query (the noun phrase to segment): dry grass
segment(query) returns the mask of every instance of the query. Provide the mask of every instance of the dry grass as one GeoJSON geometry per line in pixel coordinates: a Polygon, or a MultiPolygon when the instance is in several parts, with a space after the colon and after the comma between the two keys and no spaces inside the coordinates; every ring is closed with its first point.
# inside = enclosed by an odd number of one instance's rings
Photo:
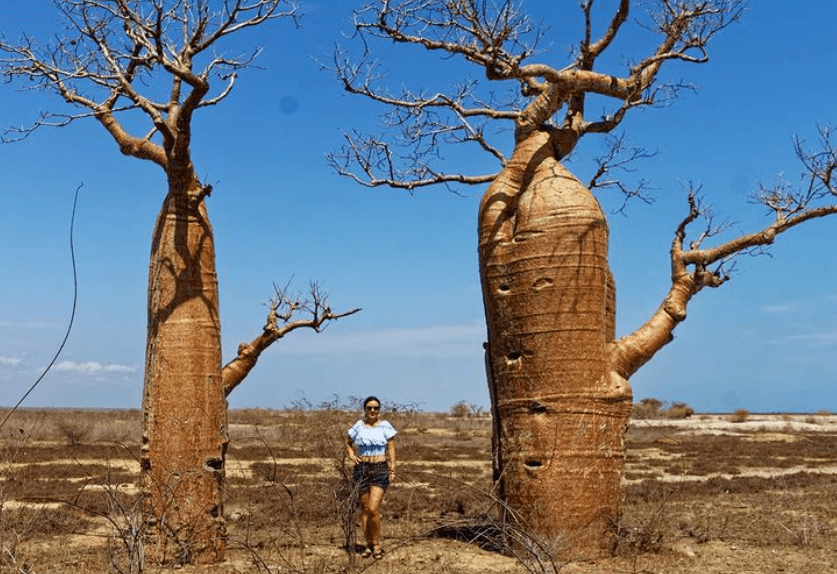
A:
{"type": "MultiPolygon", "coordinates": [[[[283,410],[249,409],[230,412],[231,442],[228,454],[226,514],[230,538],[230,561],[216,572],[344,572],[366,570],[391,574],[461,572],[545,572],[561,567],[548,561],[544,547],[516,557],[508,555],[508,533],[490,518],[496,516],[497,500],[491,495],[490,418],[478,413],[426,413],[407,408],[385,415],[398,429],[400,482],[388,492],[384,507],[386,559],[373,565],[344,550],[355,541],[355,517],[350,513],[351,487],[346,479],[342,448],[343,434],[358,415],[337,406],[283,410]]],[[[625,510],[621,518],[619,555],[602,571],[640,571],[639,563],[654,563],[654,572],[664,573],[674,547],[684,540],[706,554],[718,544],[744,546],[773,555],[797,552],[809,560],[832,553],[837,544],[837,482],[834,455],[837,450],[837,428],[826,413],[808,430],[800,421],[786,419],[784,431],[735,424],[734,432],[704,435],[689,433],[687,425],[658,421],[652,427],[637,420],[629,430],[625,510]]],[[[119,572],[160,571],[160,566],[142,563],[142,522],[137,509],[136,482],[140,412],[35,410],[16,413],[0,439],[0,572],[119,572]],[[83,431],[69,441],[67,423],[74,420],[83,431]]],[[[701,563],[699,572],[725,572],[724,567],[701,563]]]]}

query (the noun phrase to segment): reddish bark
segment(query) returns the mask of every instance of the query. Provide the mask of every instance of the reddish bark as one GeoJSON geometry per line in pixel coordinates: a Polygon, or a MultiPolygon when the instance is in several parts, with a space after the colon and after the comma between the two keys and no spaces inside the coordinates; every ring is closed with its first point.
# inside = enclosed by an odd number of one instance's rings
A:
{"type": "Polygon", "coordinates": [[[228,440],[226,399],[221,379],[221,354],[218,296],[213,237],[200,187],[193,181],[188,192],[171,190],[164,202],[155,227],[150,265],[148,335],[143,406],[144,417],[142,461],[146,499],[156,540],[149,548],[157,558],[182,562],[214,562],[223,559],[225,548],[222,496],[225,451],[228,440]]]}
{"type": "Polygon", "coordinates": [[[509,163],[484,195],[480,215],[480,266],[489,336],[488,363],[495,414],[499,422],[495,439],[499,451],[495,463],[504,500],[521,513],[534,533],[561,545],[574,555],[600,556],[612,547],[621,506],[621,478],[624,461],[624,432],[631,406],[631,391],[626,381],[611,372],[607,345],[612,341],[615,298],[607,260],[608,228],[601,208],[588,189],[559,163],[555,138],[546,130],[533,132],[519,142],[509,163]]]}

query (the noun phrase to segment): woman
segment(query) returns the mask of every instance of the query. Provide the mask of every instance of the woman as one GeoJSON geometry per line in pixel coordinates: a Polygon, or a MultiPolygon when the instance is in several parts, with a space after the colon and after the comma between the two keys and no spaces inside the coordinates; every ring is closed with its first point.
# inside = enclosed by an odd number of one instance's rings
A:
{"type": "Polygon", "coordinates": [[[380,401],[373,395],[363,401],[364,417],[356,422],[349,430],[345,445],[349,460],[355,463],[353,475],[360,498],[361,510],[361,525],[367,544],[361,556],[379,559],[384,555],[380,543],[381,524],[380,507],[387,488],[395,479],[396,459],[394,439],[397,432],[389,422],[380,420],[380,401]]]}

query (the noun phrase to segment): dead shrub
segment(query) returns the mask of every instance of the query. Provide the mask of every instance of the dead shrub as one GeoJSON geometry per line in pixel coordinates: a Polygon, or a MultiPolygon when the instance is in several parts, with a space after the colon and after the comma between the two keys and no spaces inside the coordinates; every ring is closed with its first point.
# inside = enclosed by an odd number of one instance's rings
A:
{"type": "Polygon", "coordinates": [[[634,404],[631,417],[636,420],[675,419],[683,419],[691,416],[695,413],[694,409],[684,402],[675,402],[668,404],[656,398],[645,398],[634,404]]]}
{"type": "Polygon", "coordinates": [[[742,423],[748,420],[750,413],[747,409],[740,408],[733,413],[729,416],[729,420],[734,423],[742,423]]]}
{"type": "Polygon", "coordinates": [[[658,419],[660,414],[660,410],[664,403],[658,399],[654,398],[644,398],[633,405],[632,414],[632,418],[639,420],[658,419]]]}
{"type": "Polygon", "coordinates": [[[673,419],[683,419],[691,417],[695,412],[695,410],[684,402],[675,402],[664,411],[664,418],[673,419]]]}
{"type": "Polygon", "coordinates": [[[49,507],[32,504],[25,506],[4,510],[2,523],[4,528],[14,532],[19,536],[44,538],[84,533],[93,527],[93,521],[82,513],[62,506],[56,507],[49,507]]]}
{"type": "Polygon", "coordinates": [[[57,432],[65,439],[67,446],[78,446],[88,438],[93,426],[74,417],[60,418],[56,423],[57,432]]]}
{"type": "Polygon", "coordinates": [[[456,418],[468,418],[484,415],[484,409],[478,405],[468,403],[464,400],[460,400],[451,407],[450,414],[456,418]]]}

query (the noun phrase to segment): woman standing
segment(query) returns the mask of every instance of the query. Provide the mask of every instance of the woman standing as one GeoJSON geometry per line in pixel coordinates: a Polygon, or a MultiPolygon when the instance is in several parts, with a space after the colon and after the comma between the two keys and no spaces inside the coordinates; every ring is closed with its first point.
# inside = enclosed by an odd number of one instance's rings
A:
{"type": "Polygon", "coordinates": [[[395,479],[396,457],[394,438],[397,432],[389,422],[380,420],[380,401],[373,395],[363,401],[364,417],[356,422],[349,430],[345,446],[349,459],[355,463],[353,476],[360,497],[361,511],[361,525],[367,544],[361,556],[379,559],[384,555],[380,544],[381,525],[380,508],[385,493],[389,485],[395,479]]]}

